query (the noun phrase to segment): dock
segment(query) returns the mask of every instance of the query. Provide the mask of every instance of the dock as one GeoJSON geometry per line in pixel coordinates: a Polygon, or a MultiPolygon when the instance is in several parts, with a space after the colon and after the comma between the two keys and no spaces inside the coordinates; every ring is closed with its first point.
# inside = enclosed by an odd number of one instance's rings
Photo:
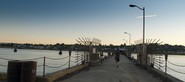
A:
{"type": "Polygon", "coordinates": [[[89,66],[84,69],[76,74],[66,79],[60,78],[52,82],[163,82],[158,78],[154,76],[154,75],[150,73],[146,70],[145,69],[138,66],[135,66],[135,62],[132,61],[127,58],[126,56],[122,55],[120,61],[118,69],[115,61],[114,58],[115,57],[110,57],[104,61],[103,61],[102,65],[101,63],[98,63],[94,65],[89,66]]]}
{"type": "MultiPolygon", "coordinates": [[[[168,56],[167,54],[163,55],[160,53],[153,52],[153,47],[151,47],[155,44],[143,44],[145,45],[139,44],[137,46],[137,58],[131,57],[131,53],[127,51],[124,50],[121,56],[120,63],[119,61],[119,66],[118,68],[114,58],[111,54],[115,53],[114,52],[113,50],[102,50],[100,45],[100,40],[96,39],[91,40],[89,39],[84,40],[84,38],[76,40],[79,44],[83,43],[84,49],[84,51],[77,51],[73,52],[76,54],[71,55],[71,51],[69,51],[69,55],[66,54],[66,57],[60,58],[41,57],[32,59],[26,59],[28,60],[32,60],[31,62],[35,61],[38,59],[43,59],[43,65],[37,65],[35,64],[34,68],[32,67],[25,68],[28,69],[32,68],[33,69],[29,70],[30,74],[31,74],[29,78],[34,78],[29,82],[185,82],[178,78],[168,74],[167,69],[178,73],[185,74],[185,73],[180,72],[171,68],[167,65],[168,60],[168,56]],[[61,64],[60,66],[48,65],[45,63],[45,59],[49,60],[64,60],[61,64]],[[37,67],[41,67],[42,66],[43,68],[43,75],[41,76],[36,76],[36,71],[37,67]],[[46,74],[45,72],[46,68],[61,68],[61,70],[57,70],[53,69],[54,72],[46,74]],[[105,59],[102,64],[100,62],[101,58],[105,58],[105,59]],[[161,67],[165,67],[165,71],[161,71],[160,69],[161,67]],[[71,63],[75,63],[75,65],[71,66],[71,63]],[[154,54],[158,54],[157,56],[153,57],[154,54]],[[107,53],[107,55],[104,55],[103,52],[107,53]],[[152,56],[148,57],[149,54],[152,54],[152,56]],[[164,65],[160,64],[162,63],[166,63],[164,65]],[[65,66],[65,68],[61,67],[65,66]],[[72,58],[73,60],[70,59],[72,58]]],[[[17,72],[18,74],[13,74],[15,73],[13,72],[18,70],[13,70],[12,74],[7,75],[7,73],[0,73],[1,79],[0,77],[0,82],[4,82],[12,80],[9,76],[17,77],[17,75],[21,76],[19,77],[18,78],[18,82],[22,82],[24,78],[23,79],[24,73],[25,75],[27,71],[21,71],[17,72]]],[[[21,63],[16,64],[14,68],[9,65],[0,64],[0,66],[8,67],[12,68],[12,71],[15,67],[17,69],[16,66],[17,64],[18,69],[23,70],[24,64],[20,59],[21,63]]],[[[8,60],[10,61],[14,59],[1,58],[0,56],[0,59],[4,60],[8,60]]],[[[168,63],[175,66],[182,67],[182,65],[180,66],[176,64],[170,63],[168,63]]],[[[28,66],[32,66],[34,65],[30,65],[28,66]]]]}

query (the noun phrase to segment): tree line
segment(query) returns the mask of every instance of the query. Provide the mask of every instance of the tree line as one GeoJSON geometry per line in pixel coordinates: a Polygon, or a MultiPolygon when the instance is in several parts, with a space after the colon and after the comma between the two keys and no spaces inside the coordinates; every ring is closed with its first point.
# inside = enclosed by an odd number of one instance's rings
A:
{"type": "MultiPolygon", "coordinates": [[[[23,44],[15,43],[0,43],[0,47],[3,48],[15,48],[30,49],[42,49],[57,50],[84,50],[85,46],[81,44],[66,44],[62,43],[50,44],[35,44],[27,43],[23,44]]],[[[174,53],[185,53],[185,46],[181,45],[176,45],[164,44],[160,44],[156,43],[154,44],[150,44],[151,47],[152,45],[152,51],[155,52],[159,52],[174,53]]],[[[118,48],[124,48],[127,52],[130,49],[131,52],[137,52],[137,45],[128,45],[124,44],[118,45],[109,44],[111,45],[106,45],[98,44],[100,45],[96,45],[103,50],[114,50],[118,48]]]]}

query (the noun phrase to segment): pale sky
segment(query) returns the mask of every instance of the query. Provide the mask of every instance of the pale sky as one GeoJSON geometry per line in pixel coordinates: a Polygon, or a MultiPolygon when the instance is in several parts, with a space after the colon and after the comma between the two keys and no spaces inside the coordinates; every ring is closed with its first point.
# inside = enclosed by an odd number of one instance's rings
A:
{"type": "Polygon", "coordinates": [[[123,43],[127,42],[122,40],[126,38],[128,45],[129,39],[129,35],[123,33],[127,32],[131,34],[131,41],[132,45],[136,40],[142,39],[143,35],[143,20],[142,16],[144,12],[135,7],[129,7],[130,4],[136,5],[142,8],[145,7],[145,16],[146,14],[145,23],[145,35],[146,39],[159,39],[165,43],[173,45],[185,45],[185,10],[184,12],[185,6],[185,0],[0,0],[0,42],[26,43],[30,43],[39,44],[39,43],[46,44],[52,44],[59,43],[72,44],[77,43],[75,39],[83,37],[92,38],[96,38],[100,39],[102,44],[112,44],[116,45],[125,44],[123,43]]]}

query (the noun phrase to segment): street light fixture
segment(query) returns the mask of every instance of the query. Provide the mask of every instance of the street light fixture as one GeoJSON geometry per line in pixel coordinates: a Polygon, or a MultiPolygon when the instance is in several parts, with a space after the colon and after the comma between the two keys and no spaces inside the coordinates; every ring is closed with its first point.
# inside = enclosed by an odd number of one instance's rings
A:
{"type": "Polygon", "coordinates": [[[136,5],[128,5],[131,7],[136,7],[136,5]]]}
{"type": "Polygon", "coordinates": [[[145,8],[143,6],[143,9],[139,7],[136,5],[128,5],[131,7],[136,7],[140,9],[140,10],[144,10],[145,8]]]}
{"type": "MultiPolygon", "coordinates": [[[[140,9],[141,10],[143,10],[143,55],[144,53],[144,49],[145,37],[145,7],[141,8],[136,5],[131,5],[131,4],[128,6],[132,7],[136,7],[140,9]]],[[[147,54],[146,56],[146,66],[147,64],[147,54]]]]}

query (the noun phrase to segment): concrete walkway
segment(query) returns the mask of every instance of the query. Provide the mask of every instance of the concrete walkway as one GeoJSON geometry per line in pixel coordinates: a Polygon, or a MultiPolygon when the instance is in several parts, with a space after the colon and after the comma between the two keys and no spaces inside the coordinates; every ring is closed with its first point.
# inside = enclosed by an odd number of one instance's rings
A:
{"type": "Polygon", "coordinates": [[[117,69],[116,64],[114,58],[115,57],[110,57],[110,58],[105,60],[102,65],[100,64],[95,65],[84,69],[84,70],[73,76],[69,78],[64,80],[60,80],[60,78],[56,81],[54,82],[162,82],[162,81],[155,77],[151,74],[146,71],[145,69],[135,66],[135,64],[134,62],[130,60],[126,57],[122,55],[121,57],[120,64],[120,65],[117,69]]]}

